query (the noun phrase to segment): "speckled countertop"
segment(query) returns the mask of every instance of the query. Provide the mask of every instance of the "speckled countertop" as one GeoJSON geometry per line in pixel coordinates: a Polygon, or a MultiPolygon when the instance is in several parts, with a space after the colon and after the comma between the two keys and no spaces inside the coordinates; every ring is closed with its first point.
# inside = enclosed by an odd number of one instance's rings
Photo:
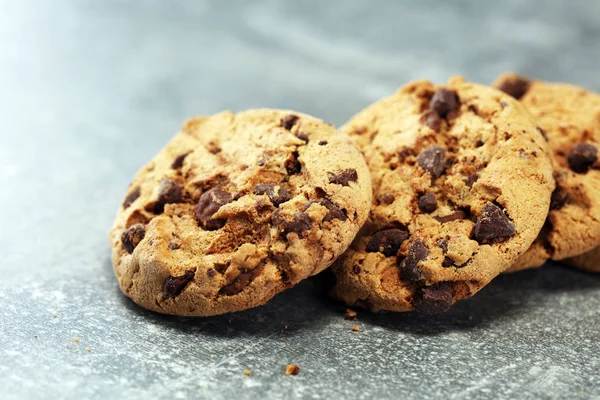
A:
{"type": "Polygon", "coordinates": [[[357,322],[343,320],[343,309],[316,293],[311,282],[303,283],[260,308],[217,318],[189,319],[162,316],[142,310],[120,295],[110,267],[107,231],[132,174],[163,146],[187,116],[264,106],[297,109],[340,124],[364,106],[413,78],[427,78],[440,82],[457,72],[477,82],[490,82],[499,73],[509,69],[551,80],[566,80],[600,91],[600,1],[465,1],[226,1],[55,1],[49,2],[1,1],[0,38],[0,399],[151,399],[434,398],[466,399],[483,398],[600,398],[600,277],[553,265],[537,270],[499,278],[474,298],[457,305],[438,319],[412,314],[359,314],[357,322]],[[297,363],[302,371],[295,377],[283,375],[286,364],[297,363]],[[356,323],[362,331],[350,331],[356,323]]]}

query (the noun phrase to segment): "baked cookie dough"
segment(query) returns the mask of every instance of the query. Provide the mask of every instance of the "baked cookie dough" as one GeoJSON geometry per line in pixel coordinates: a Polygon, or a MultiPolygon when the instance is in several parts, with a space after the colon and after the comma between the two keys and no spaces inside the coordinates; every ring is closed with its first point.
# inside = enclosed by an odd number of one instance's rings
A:
{"type": "Polygon", "coordinates": [[[337,280],[331,294],[352,306],[361,306],[375,310],[406,311],[413,310],[433,314],[445,311],[455,302],[474,294],[513,263],[531,244],[541,229],[548,211],[554,181],[546,143],[530,115],[518,101],[496,89],[466,82],[461,78],[452,78],[447,85],[434,85],[427,81],[417,81],[404,86],[394,94],[371,105],[352,118],[342,129],[356,140],[365,155],[372,176],[374,197],[369,219],[350,248],[331,268],[337,280]]]}
{"type": "Polygon", "coordinates": [[[110,234],[113,266],[122,291],[141,307],[162,313],[192,316],[207,316],[242,310],[263,304],[276,294],[325,269],[347,248],[367,218],[371,202],[371,180],[365,161],[350,138],[322,121],[297,112],[262,109],[237,113],[225,112],[209,117],[191,119],[159,154],[137,173],[119,210],[110,234]]]}
{"type": "Polygon", "coordinates": [[[598,154],[600,147],[600,96],[585,89],[569,84],[532,81],[524,77],[509,73],[500,77],[493,85],[519,100],[537,120],[537,124],[548,141],[553,158],[554,176],[556,180],[556,188],[553,194],[549,212],[545,226],[529,251],[522,256],[510,270],[511,271],[540,266],[548,259],[559,260],[579,255],[592,249],[600,244],[600,161],[598,154]]]}

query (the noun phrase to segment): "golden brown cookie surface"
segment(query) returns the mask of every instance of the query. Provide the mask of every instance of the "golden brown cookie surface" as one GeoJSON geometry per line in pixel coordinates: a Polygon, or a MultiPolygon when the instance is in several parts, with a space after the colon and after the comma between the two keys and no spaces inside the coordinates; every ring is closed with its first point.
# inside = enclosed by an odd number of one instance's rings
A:
{"type": "Polygon", "coordinates": [[[496,276],[505,270],[530,246],[545,221],[554,184],[546,143],[530,116],[516,100],[493,88],[468,83],[460,78],[454,78],[446,85],[436,86],[424,80],[410,83],[391,96],[381,100],[357,114],[341,129],[355,138],[364,153],[372,175],[374,197],[369,220],[351,247],[332,267],[337,280],[333,295],[351,305],[361,305],[376,310],[406,311],[415,309],[427,313],[443,312],[454,302],[474,294],[496,276]]]}
{"type": "Polygon", "coordinates": [[[371,202],[370,176],[364,160],[350,139],[322,121],[304,114],[277,110],[252,110],[236,114],[226,112],[209,117],[191,119],[163,150],[136,175],[117,215],[111,236],[113,266],[123,292],[141,306],[158,312],[182,315],[213,315],[250,308],[264,303],[277,293],[326,268],[345,250],[366,219],[371,202]]]}

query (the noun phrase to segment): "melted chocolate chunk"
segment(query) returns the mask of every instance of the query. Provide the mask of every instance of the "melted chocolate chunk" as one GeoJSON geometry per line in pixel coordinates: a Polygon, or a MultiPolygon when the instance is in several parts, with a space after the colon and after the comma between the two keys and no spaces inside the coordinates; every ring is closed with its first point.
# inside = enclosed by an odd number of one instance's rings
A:
{"type": "Polygon", "coordinates": [[[529,89],[530,82],[526,77],[517,76],[506,79],[499,84],[498,89],[517,99],[521,99],[529,89]]]}
{"type": "Polygon", "coordinates": [[[257,184],[254,188],[253,193],[256,195],[267,195],[273,205],[277,207],[281,204],[286,202],[291,199],[291,195],[284,187],[272,184],[257,184]]]}
{"type": "Polygon", "coordinates": [[[304,132],[297,132],[296,135],[296,137],[305,142],[308,143],[309,139],[308,134],[307,134],[304,132]]]}
{"type": "Polygon", "coordinates": [[[439,146],[430,146],[422,151],[417,158],[417,162],[420,167],[426,172],[430,173],[432,177],[437,178],[442,175],[445,169],[446,165],[446,150],[439,146]]]}
{"type": "Polygon", "coordinates": [[[409,235],[407,231],[399,229],[385,229],[374,234],[369,240],[366,246],[366,252],[379,252],[387,257],[396,256],[401,245],[404,241],[408,239],[409,235]]]}
{"type": "Polygon", "coordinates": [[[457,94],[453,91],[446,89],[442,88],[437,90],[434,94],[431,100],[430,106],[430,110],[436,112],[440,117],[445,118],[452,112],[459,110],[460,104],[457,94]]]}
{"type": "Polygon", "coordinates": [[[223,287],[219,292],[219,294],[230,296],[235,295],[241,292],[253,281],[255,277],[259,275],[263,268],[259,266],[250,271],[241,273],[234,279],[232,283],[228,285],[223,287]]]}
{"type": "Polygon", "coordinates": [[[349,182],[357,182],[358,178],[357,171],[354,169],[347,169],[341,171],[337,173],[328,172],[329,182],[335,184],[339,184],[343,186],[349,186],[349,182]]]}
{"type": "Polygon", "coordinates": [[[574,146],[569,153],[568,158],[568,162],[570,169],[577,173],[585,173],[593,166],[596,161],[598,157],[598,152],[597,148],[593,145],[588,143],[582,143],[574,146]]]}
{"type": "Polygon", "coordinates": [[[479,179],[479,177],[478,173],[471,173],[467,178],[467,179],[466,183],[469,188],[471,188],[475,182],[479,179]]]}
{"type": "Polygon", "coordinates": [[[178,169],[182,167],[185,159],[189,154],[190,153],[179,154],[173,161],[171,166],[172,168],[173,169],[178,169]]]}
{"type": "Polygon", "coordinates": [[[315,200],[310,201],[304,206],[303,211],[306,211],[314,202],[328,209],[328,213],[324,216],[323,221],[326,222],[336,219],[343,221],[347,221],[347,216],[343,210],[339,207],[329,200],[325,199],[321,199],[315,200]]]}
{"type": "Polygon", "coordinates": [[[145,235],[145,229],[144,225],[140,224],[135,224],[130,227],[122,233],[121,242],[123,247],[127,252],[131,254],[135,248],[143,239],[145,235]]]}
{"type": "Polygon", "coordinates": [[[222,206],[231,202],[232,198],[231,194],[217,187],[209,190],[202,194],[194,209],[194,217],[203,228],[207,230],[217,230],[224,226],[226,222],[225,220],[216,220],[211,218],[222,206]]]}
{"type": "Polygon", "coordinates": [[[139,186],[137,186],[137,187],[127,194],[122,204],[123,208],[125,209],[129,207],[133,202],[139,198],[141,194],[141,190],[139,186]]]}
{"type": "Polygon", "coordinates": [[[406,257],[402,262],[400,266],[400,273],[403,280],[410,282],[415,282],[421,280],[421,275],[418,264],[429,256],[429,251],[422,240],[418,239],[413,242],[406,257]]]}
{"type": "Polygon", "coordinates": [[[461,211],[460,210],[446,216],[438,217],[434,217],[436,220],[443,224],[449,222],[457,220],[465,219],[467,214],[463,211],[461,211]]]}
{"type": "Polygon", "coordinates": [[[538,127],[536,127],[538,131],[542,136],[544,138],[547,143],[548,141],[548,137],[546,133],[542,128],[538,127]]]}
{"type": "Polygon", "coordinates": [[[413,307],[420,313],[431,315],[443,313],[451,307],[452,303],[452,288],[446,283],[440,283],[419,289],[415,294],[413,301],[413,307]]]}
{"type": "Polygon", "coordinates": [[[426,125],[431,129],[436,132],[439,132],[441,128],[441,121],[442,121],[438,113],[434,111],[430,110],[427,110],[421,117],[421,122],[426,125]]]}
{"type": "Polygon", "coordinates": [[[295,175],[300,173],[301,171],[302,166],[298,159],[299,155],[297,151],[292,153],[291,157],[286,160],[284,164],[285,167],[288,174],[289,175],[295,175]]]}
{"type": "Polygon", "coordinates": [[[477,220],[473,233],[474,239],[481,244],[502,242],[507,240],[511,237],[516,234],[516,229],[510,220],[500,207],[490,202],[485,205],[480,216],[477,220]]]}
{"type": "Polygon", "coordinates": [[[419,208],[422,212],[429,213],[434,212],[437,208],[437,201],[436,196],[432,193],[427,193],[419,197],[418,204],[419,208]]]}
{"type": "Polygon", "coordinates": [[[295,125],[299,118],[299,117],[295,115],[289,114],[281,119],[280,126],[287,130],[291,130],[291,128],[295,125]]]}
{"type": "Polygon", "coordinates": [[[176,296],[181,293],[188,283],[192,281],[195,275],[195,272],[190,270],[186,270],[184,275],[175,277],[171,276],[166,279],[163,286],[163,290],[166,297],[172,297],[176,296]]]}
{"type": "Polygon", "coordinates": [[[159,214],[163,212],[166,204],[178,203],[182,201],[183,189],[180,185],[172,180],[165,178],[161,183],[159,187],[158,197],[156,202],[154,206],[154,213],[159,214]]]}
{"type": "Polygon", "coordinates": [[[279,209],[273,213],[272,220],[281,232],[285,235],[292,232],[296,233],[300,236],[304,231],[310,230],[311,226],[311,221],[308,215],[304,213],[297,213],[292,216],[292,220],[288,221],[280,215],[279,209]]]}
{"type": "Polygon", "coordinates": [[[563,188],[559,186],[557,186],[555,190],[553,192],[551,198],[550,206],[550,210],[557,210],[562,208],[566,203],[568,199],[568,192],[563,188]]]}

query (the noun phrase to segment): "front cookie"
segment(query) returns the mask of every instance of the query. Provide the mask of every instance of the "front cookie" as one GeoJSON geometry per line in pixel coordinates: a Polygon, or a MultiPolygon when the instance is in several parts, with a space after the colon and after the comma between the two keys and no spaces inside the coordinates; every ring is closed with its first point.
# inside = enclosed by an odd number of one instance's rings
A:
{"type": "Polygon", "coordinates": [[[303,114],[274,110],[252,110],[236,114],[226,112],[210,117],[201,117],[190,120],[166,147],[136,175],[123,202],[110,235],[113,265],[122,291],[143,307],[162,313],[195,316],[206,316],[241,310],[263,304],[277,293],[326,268],[346,249],[366,219],[371,202],[371,185],[369,173],[363,158],[350,139],[322,121],[303,114]]]}
{"type": "Polygon", "coordinates": [[[598,154],[600,147],[600,96],[587,90],[573,85],[535,81],[513,74],[505,74],[498,79],[495,86],[516,98],[532,113],[548,141],[553,158],[554,172],[556,183],[546,224],[529,251],[521,257],[510,271],[540,266],[548,259],[561,260],[581,254],[600,244],[600,161],[598,154]]]}
{"type": "Polygon", "coordinates": [[[393,95],[370,106],[351,119],[342,129],[354,137],[364,152],[373,180],[374,198],[369,220],[351,247],[332,267],[337,280],[332,294],[350,305],[366,306],[374,310],[408,311],[413,309],[430,314],[446,311],[455,301],[471,296],[506,269],[529,247],[543,225],[554,185],[546,144],[530,116],[516,100],[493,88],[467,83],[462,78],[452,78],[448,85],[436,86],[426,81],[411,82],[393,95]]]}

